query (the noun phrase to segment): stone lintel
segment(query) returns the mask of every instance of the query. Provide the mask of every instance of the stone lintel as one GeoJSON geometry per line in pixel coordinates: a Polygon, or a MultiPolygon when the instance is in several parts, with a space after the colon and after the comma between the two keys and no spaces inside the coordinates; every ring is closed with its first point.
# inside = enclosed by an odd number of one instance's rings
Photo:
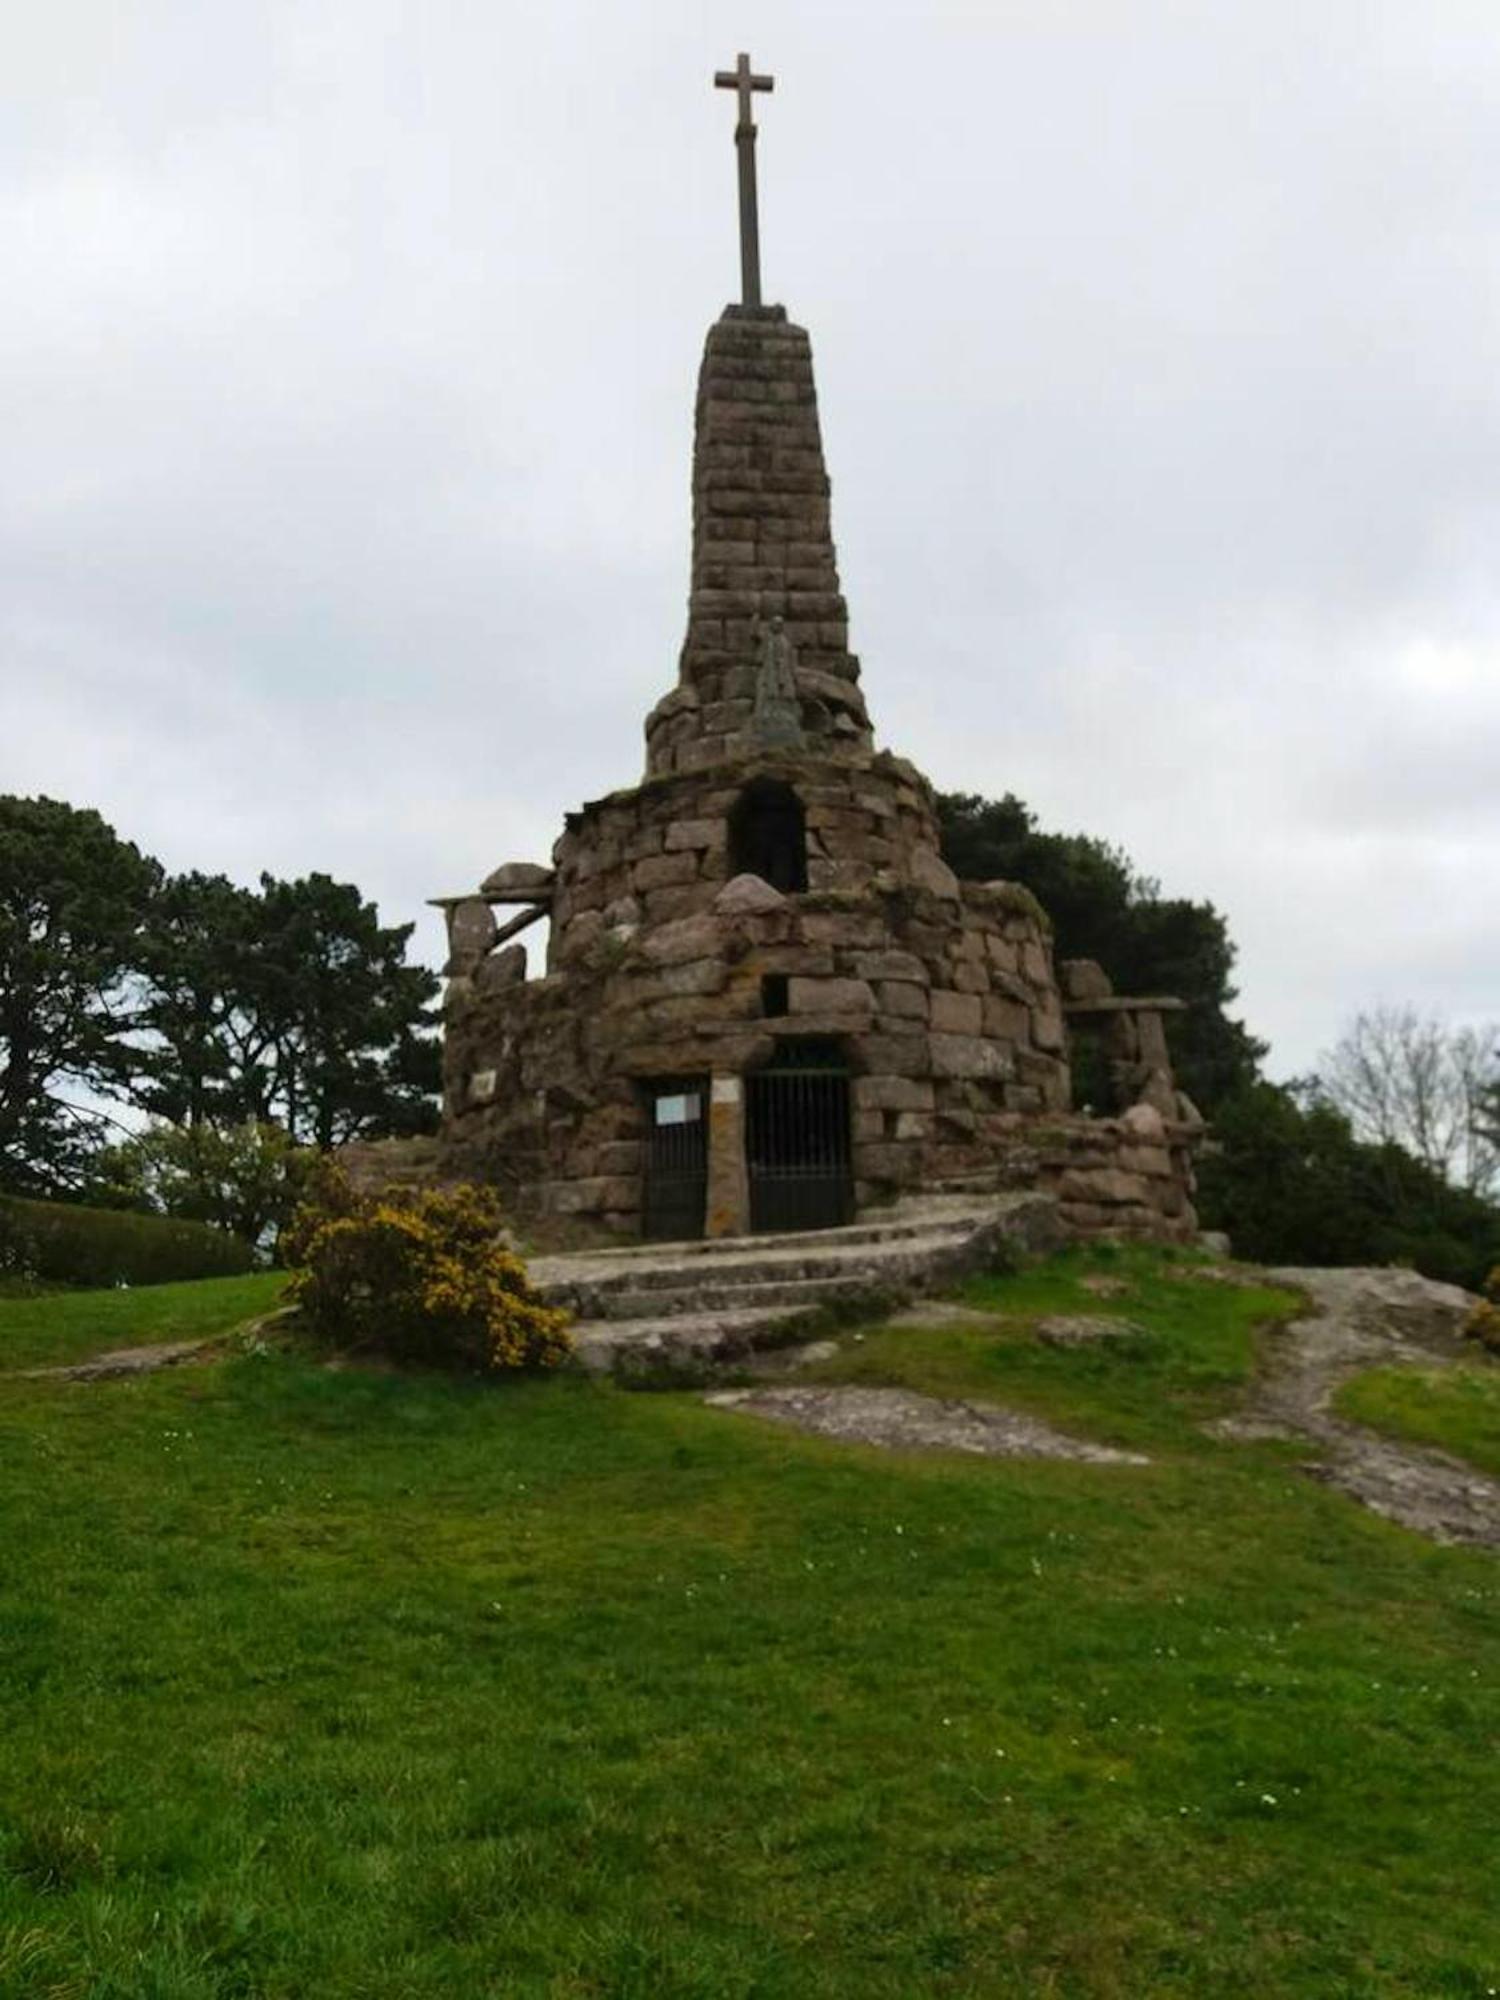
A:
{"type": "Polygon", "coordinates": [[[501,893],[476,890],[454,895],[440,896],[426,899],[427,906],[447,911],[464,903],[481,900],[493,907],[516,905],[550,907],[553,900],[553,889],[526,892],[516,891],[501,893]]]}
{"type": "Polygon", "coordinates": [[[1064,1013],[1070,1016],[1109,1015],[1127,1013],[1173,1013],[1186,1011],[1187,1003],[1180,998],[1171,996],[1133,997],[1112,995],[1087,1000],[1064,1000],[1062,1004],[1064,1013]]]}

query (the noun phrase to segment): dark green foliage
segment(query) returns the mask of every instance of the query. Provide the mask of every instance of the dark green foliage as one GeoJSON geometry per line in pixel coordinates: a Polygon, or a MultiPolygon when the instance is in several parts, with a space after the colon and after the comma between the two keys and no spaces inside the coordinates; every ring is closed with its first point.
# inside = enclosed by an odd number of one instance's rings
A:
{"type": "Polygon", "coordinates": [[[100,1155],[87,1193],[90,1203],[104,1208],[127,1208],[207,1222],[257,1245],[271,1241],[291,1219],[317,1153],[295,1145],[280,1127],[251,1121],[222,1126],[204,1119],[184,1126],[157,1122],[100,1155]]]}
{"type": "Polygon", "coordinates": [[[1041,832],[1029,807],[1009,793],[999,801],[949,793],[938,798],[944,857],[963,880],[1015,880],[1032,891],[1053,921],[1056,958],[1086,957],[1098,960],[1122,995],[1174,995],[1189,1003],[1185,1015],[1169,1018],[1168,1033],[1178,1082],[1204,1113],[1212,1113],[1226,1096],[1254,1081],[1266,1047],[1225,1011],[1236,996],[1231,977],[1235,954],[1224,919],[1211,904],[1162,897],[1158,883],[1139,875],[1123,851],[1095,837],[1041,832]]]}
{"type": "Polygon", "coordinates": [[[30,1275],[45,1283],[94,1287],[152,1285],[173,1281],[235,1275],[250,1270],[255,1259],[249,1243],[203,1223],[131,1212],[0,1196],[0,1273],[4,1270],[6,1240],[18,1245],[30,1275]]]}
{"type": "Polygon", "coordinates": [[[1199,1166],[1199,1215],[1205,1226],[1230,1230],[1238,1254],[1258,1261],[1333,1265],[1408,1263],[1432,1277],[1476,1288],[1500,1253],[1500,1210],[1473,1194],[1455,1187],[1397,1146],[1358,1142],[1342,1114],[1321,1101],[1299,1104],[1295,1092],[1262,1082],[1218,1106],[1213,1145],[1199,1166]]]}
{"type": "Polygon", "coordinates": [[[130,1038],[137,1023],[133,988],[146,916],[162,879],[159,865],[119,838],[97,813],[45,798],[0,797],[0,1187],[27,1195],[74,1191],[80,1183],[102,1119],[96,1101],[126,1096],[140,1057],[130,1038]]]}
{"type": "Polygon", "coordinates": [[[1500,1359],[1500,1264],[1487,1273],[1482,1288],[1483,1296],[1470,1310],[1461,1329],[1463,1336],[1490,1355],[1500,1359]]]}
{"type": "Polygon", "coordinates": [[[143,1023],[155,1039],[140,1100],[145,1108],[174,1123],[277,1123],[298,1143],[327,1147],[358,1137],[404,1134],[432,1129],[439,1076],[439,1049],[431,1033],[437,982],[428,969],[404,962],[413,925],[381,927],[375,907],[352,886],[315,874],[292,882],[261,875],[259,890],[241,889],[221,877],[189,875],[170,882],[159,899],[148,938],[149,997],[143,1023]]]}
{"type": "Polygon", "coordinates": [[[13,1290],[27,1291],[36,1279],[37,1247],[24,1213],[23,1204],[17,1199],[0,1196],[0,1287],[6,1296],[13,1290]]]}
{"type": "Polygon", "coordinates": [[[356,887],[319,874],[284,882],[263,874],[256,890],[198,872],[167,880],[159,864],[116,836],[97,813],[43,798],[0,797],[0,1188],[24,1195],[77,1195],[91,1179],[109,1103],[129,1105],[179,1126],[278,1124],[295,1143],[328,1147],[349,1139],[429,1131],[435,1125],[441,1054],[433,1030],[437,980],[425,967],[405,963],[413,925],[384,927],[356,887]]]}
{"type": "Polygon", "coordinates": [[[253,978],[259,935],[256,895],[222,877],[195,872],[167,880],[154,901],[143,944],[142,970],[149,989],[146,1020],[157,1042],[142,1083],[141,1100],[146,1109],[172,1124],[192,1126],[204,1121],[234,1122],[248,1116],[239,1079],[260,1062],[264,1044],[241,1016],[240,993],[253,978]]]}

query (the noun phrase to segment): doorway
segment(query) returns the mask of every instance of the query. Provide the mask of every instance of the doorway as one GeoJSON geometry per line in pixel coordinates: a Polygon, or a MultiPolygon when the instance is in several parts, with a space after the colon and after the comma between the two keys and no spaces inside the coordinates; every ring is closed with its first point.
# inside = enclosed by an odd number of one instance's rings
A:
{"type": "Polygon", "coordinates": [[[849,1070],[839,1043],[822,1038],[790,1038],[779,1042],[771,1064],[746,1078],[746,1147],[752,1231],[795,1231],[838,1227],[854,1219],[849,1070]]]}
{"type": "Polygon", "coordinates": [[[645,1142],[643,1189],[643,1234],[647,1239],[673,1241],[703,1237],[707,1180],[707,1079],[652,1080],[646,1087],[647,1128],[645,1142]]]}

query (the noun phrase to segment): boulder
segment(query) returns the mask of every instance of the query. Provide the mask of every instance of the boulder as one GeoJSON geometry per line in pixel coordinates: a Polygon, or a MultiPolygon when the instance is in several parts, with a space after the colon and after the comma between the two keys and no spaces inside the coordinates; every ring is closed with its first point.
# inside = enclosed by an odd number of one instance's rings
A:
{"type": "Polygon", "coordinates": [[[825,978],[819,979],[794,976],[789,981],[789,1007],[793,1014],[817,1013],[824,1014],[869,1013],[874,1008],[874,996],[870,985],[864,981],[850,978],[825,978]]]}
{"type": "Polygon", "coordinates": [[[695,914],[671,921],[654,930],[642,940],[640,947],[645,957],[658,964],[671,965],[717,956],[721,947],[721,930],[713,916],[701,911],[695,914]]]}
{"type": "Polygon", "coordinates": [[[497,926],[490,904],[478,897],[470,897],[450,907],[447,916],[449,959],[448,969],[455,973],[467,971],[474,961],[490,949],[496,936],[497,926]]]}
{"type": "Polygon", "coordinates": [[[1064,998],[1070,1001],[1079,1002],[1108,998],[1113,992],[1112,983],[1098,963],[1090,959],[1079,958],[1060,961],[1058,968],[1059,981],[1064,998]]]}
{"type": "Polygon", "coordinates": [[[713,905],[714,910],[724,915],[735,915],[764,913],[785,908],[787,898],[759,876],[746,873],[734,877],[717,893],[713,905]]]}
{"type": "Polygon", "coordinates": [[[977,1079],[984,1078],[1002,1081],[1013,1080],[1015,1072],[1014,1056],[1010,1051],[995,1043],[976,1036],[935,1032],[930,1036],[930,1053],[933,1072],[940,1077],[977,1079]]]}
{"type": "Polygon", "coordinates": [[[852,1080],[855,1102],[862,1108],[904,1110],[930,1110],[934,1102],[934,1087],[931,1082],[898,1075],[862,1075],[852,1080]]]}
{"type": "Polygon", "coordinates": [[[524,945],[512,944],[492,954],[482,962],[475,977],[475,989],[482,994],[488,994],[525,981],[527,967],[527,953],[524,945]]]}
{"type": "Polygon", "coordinates": [[[535,863],[511,862],[499,866],[487,876],[481,886],[481,893],[486,896],[501,897],[513,895],[525,896],[535,894],[539,900],[551,893],[555,883],[555,873],[553,869],[535,863]]]}
{"type": "Polygon", "coordinates": [[[1161,1141],[1165,1131],[1165,1122],[1160,1112],[1154,1104],[1142,1102],[1132,1106],[1121,1115],[1119,1123],[1139,1141],[1148,1143],[1161,1141]]]}
{"type": "Polygon", "coordinates": [[[923,846],[913,850],[910,863],[910,876],[915,885],[947,900],[957,900],[960,894],[958,878],[934,849],[923,846]]]}
{"type": "Polygon", "coordinates": [[[1178,1095],[1167,1073],[1154,1067],[1139,1090],[1138,1101],[1141,1106],[1153,1108],[1165,1119],[1175,1119],[1178,1115],[1178,1095]]]}
{"type": "Polygon", "coordinates": [[[695,819],[674,822],[667,827],[665,837],[665,851],[672,852],[686,850],[704,850],[723,846],[726,836],[724,821],[695,819]]]}
{"type": "Polygon", "coordinates": [[[947,1034],[978,1037],[982,1032],[983,1009],[980,997],[975,994],[936,989],[930,994],[930,1018],[934,1030],[947,1034]]]}

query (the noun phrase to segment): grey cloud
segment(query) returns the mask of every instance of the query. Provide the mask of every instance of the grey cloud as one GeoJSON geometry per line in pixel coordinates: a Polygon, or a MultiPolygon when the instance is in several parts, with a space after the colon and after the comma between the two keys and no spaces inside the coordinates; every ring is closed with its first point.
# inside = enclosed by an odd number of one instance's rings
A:
{"type": "MultiPolygon", "coordinates": [[[[1383,996],[1478,1019],[1496,1012],[1500,943],[1487,917],[1500,858],[1495,391],[1499,48],[1489,11],[1445,0],[1431,8],[1026,4],[801,7],[765,0],[750,45],[779,81],[760,108],[767,285],[814,334],[845,584],[879,732],[948,787],[1021,792],[1052,822],[1118,839],[1169,891],[1213,897],[1241,940],[1245,1010],[1287,1070],[1305,1066],[1355,1008],[1383,996]]],[[[734,282],[731,108],[707,78],[742,42],[744,14],[718,5],[561,3],[480,13],[282,0],[258,12],[164,0],[126,12],[71,0],[18,27],[11,56],[23,111],[0,144],[0,418],[0,643],[6,692],[0,785],[90,801],[174,866],[335,870],[438,939],[421,902],[512,855],[545,853],[565,808],[639,775],[642,713],[673,680],[686,582],[691,401],[699,342],[734,282]]]]}

